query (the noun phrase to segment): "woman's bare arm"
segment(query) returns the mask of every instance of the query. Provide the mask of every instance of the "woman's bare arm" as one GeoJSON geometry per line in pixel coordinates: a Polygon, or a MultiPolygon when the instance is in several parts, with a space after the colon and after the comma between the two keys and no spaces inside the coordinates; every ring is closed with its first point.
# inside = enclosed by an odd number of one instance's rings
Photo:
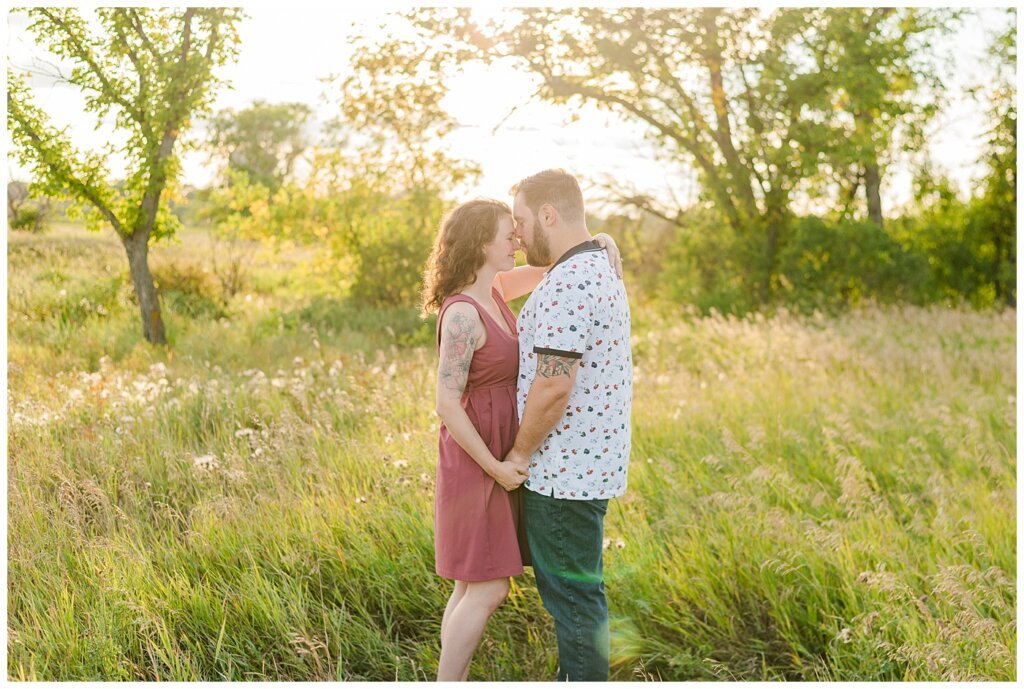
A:
{"type": "Polygon", "coordinates": [[[495,275],[494,285],[506,303],[523,295],[533,291],[540,282],[544,274],[549,267],[519,266],[510,271],[500,272],[495,275]]]}

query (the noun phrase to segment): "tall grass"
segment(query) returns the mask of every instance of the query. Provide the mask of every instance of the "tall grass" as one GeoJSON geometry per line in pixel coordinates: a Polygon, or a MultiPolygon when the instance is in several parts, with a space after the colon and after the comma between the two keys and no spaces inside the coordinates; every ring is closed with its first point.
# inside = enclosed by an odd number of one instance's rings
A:
{"type": "MultiPolygon", "coordinates": [[[[436,674],[438,628],[450,585],[433,574],[432,503],[437,421],[432,412],[433,328],[406,311],[369,311],[327,298],[299,294],[279,257],[257,266],[251,288],[224,305],[201,275],[202,244],[156,250],[167,269],[165,309],[172,347],[158,350],[143,343],[117,243],[68,230],[51,237],[11,237],[9,248],[9,576],[8,673],[16,679],[425,680],[436,674]]],[[[869,307],[834,320],[779,314],[744,319],[661,315],[643,305],[634,307],[634,442],[627,496],[613,501],[606,524],[606,580],[612,614],[613,679],[1010,680],[1016,678],[1015,313],[869,307]]],[[[490,624],[469,676],[478,680],[552,679],[557,659],[552,627],[527,572],[490,624]]]]}

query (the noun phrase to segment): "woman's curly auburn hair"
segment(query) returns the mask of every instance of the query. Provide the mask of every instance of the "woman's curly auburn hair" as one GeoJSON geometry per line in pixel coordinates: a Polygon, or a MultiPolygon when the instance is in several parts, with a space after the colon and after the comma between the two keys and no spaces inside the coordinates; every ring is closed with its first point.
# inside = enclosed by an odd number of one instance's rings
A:
{"type": "Polygon", "coordinates": [[[477,199],[460,205],[451,211],[443,220],[425,269],[422,310],[423,317],[438,310],[446,298],[457,293],[476,279],[476,272],[485,262],[483,247],[496,237],[499,220],[506,215],[511,216],[511,209],[506,203],[490,199],[477,199]]]}

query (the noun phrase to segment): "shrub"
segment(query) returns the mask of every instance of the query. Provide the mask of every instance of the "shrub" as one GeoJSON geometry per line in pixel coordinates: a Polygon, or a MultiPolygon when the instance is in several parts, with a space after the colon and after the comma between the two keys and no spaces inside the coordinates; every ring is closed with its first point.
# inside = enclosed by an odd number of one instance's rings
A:
{"type": "Polygon", "coordinates": [[[929,269],[925,258],[904,248],[883,229],[870,222],[829,223],[816,216],[795,219],[787,243],[780,253],[778,275],[780,293],[788,304],[804,310],[822,309],[829,310],[856,305],[866,300],[887,303],[899,301],[922,302],[928,291],[929,269]]]}
{"type": "Polygon", "coordinates": [[[16,212],[10,214],[8,220],[10,230],[25,231],[39,233],[45,232],[49,228],[49,224],[46,209],[41,207],[30,206],[21,208],[16,212]]]}
{"type": "Polygon", "coordinates": [[[180,262],[166,262],[153,267],[154,279],[164,305],[172,311],[191,318],[203,317],[218,318],[226,314],[221,292],[214,277],[207,271],[197,264],[180,262]]]}

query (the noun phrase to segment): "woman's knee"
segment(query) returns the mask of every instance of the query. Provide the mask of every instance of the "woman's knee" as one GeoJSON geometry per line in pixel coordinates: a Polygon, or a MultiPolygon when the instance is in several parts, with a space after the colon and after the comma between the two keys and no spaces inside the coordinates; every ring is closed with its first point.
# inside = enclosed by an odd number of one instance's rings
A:
{"type": "Polygon", "coordinates": [[[505,578],[480,582],[474,582],[470,584],[466,595],[472,595],[479,600],[481,604],[493,610],[497,609],[508,596],[510,589],[509,579],[505,578]]]}

